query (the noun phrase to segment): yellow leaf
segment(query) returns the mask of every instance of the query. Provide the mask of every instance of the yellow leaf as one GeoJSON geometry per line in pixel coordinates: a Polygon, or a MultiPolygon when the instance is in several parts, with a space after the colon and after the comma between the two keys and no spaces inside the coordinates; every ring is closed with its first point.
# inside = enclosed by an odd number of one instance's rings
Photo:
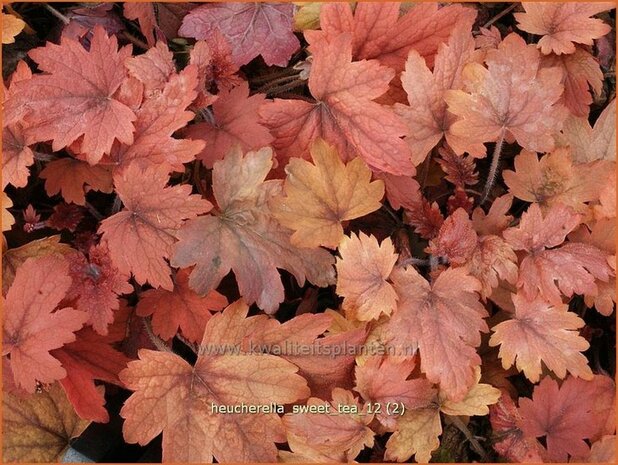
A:
{"type": "Polygon", "coordinates": [[[361,232],[359,236],[353,234],[349,237],[345,236],[339,246],[339,252],[341,256],[336,262],[337,276],[337,293],[344,297],[343,307],[348,317],[355,320],[366,321],[379,318],[382,313],[389,315],[396,306],[397,296],[393,287],[387,280],[398,258],[391,239],[387,237],[380,245],[375,237],[366,235],[361,232]]]}
{"type": "Polygon", "coordinates": [[[3,392],[3,460],[7,462],[56,462],[60,461],[69,444],[70,439],[79,436],[91,422],[79,418],[73,409],[60,385],[55,382],[48,391],[22,397],[8,392],[3,392]]]}
{"type": "Polygon", "coordinates": [[[10,44],[15,42],[15,38],[24,28],[26,24],[24,21],[12,15],[8,14],[2,13],[2,44],[10,44]]]}
{"type": "Polygon", "coordinates": [[[294,15],[294,29],[297,31],[303,31],[306,29],[318,29],[320,26],[320,18],[321,2],[293,2],[298,7],[294,15]]]}
{"type": "MultiPolygon", "coordinates": [[[[461,401],[455,402],[445,399],[441,403],[440,410],[447,415],[458,416],[483,416],[489,414],[489,410],[488,406],[497,403],[501,395],[501,391],[488,384],[479,383],[481,373],[480,368],[476,367],[477,377],[476,383],[470,389],[466,395],[461,401]]],[[[443,397],[441,392],[439,398],[443,397]]]]}
{"type": "Polygon", "coordinates": [[[7,210],[13,206],[12,201],[4,191],[2,194],[2,232],[10,230],[12,226],[15,222],[13,215],[7,210]]]}
{"type": "Polygon", "coordinates": [[[431,457],[431,452],[438,448],[440,444],[439,437],[442,432],[439,409],[432,407],[416,409],[406,412],[398,421],[398,431],[392,434],[386,445],[385,459],[402,462],[407,460],[411,455],[415,455],[415,459],[417,463],[428,463],[431,457]]]}
{"type": "Polygon", "coordinates": [[[335,149],[319,138],[311,149],[313,164],[300,158],[291,158],[285,169],[287,176],[284,187],[286,197],[273,199],[274,214],[281,224],[295,231],[291,238],[291,244],[302,247],[315,247],[322,246],[336,248],[344,235],[342,222],[366,215],[380,208],[384,190],[384,183],[380,180],[371,182],[371,171],[360,157],[351,160],[347,165],[343,163],[335,149]]]}

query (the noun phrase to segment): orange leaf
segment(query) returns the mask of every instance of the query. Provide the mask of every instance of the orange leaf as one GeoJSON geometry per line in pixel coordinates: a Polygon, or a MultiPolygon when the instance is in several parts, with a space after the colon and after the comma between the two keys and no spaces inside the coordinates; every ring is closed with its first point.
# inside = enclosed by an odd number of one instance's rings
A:
{"type": "Polygon", "coordinates": [[[562,132],[557,138],[558,146],[570,146],[572,159],[576,163],[584,163],[596,160],[605,160],[616,161],[616,102],[614,98],[605,108],[594,124],[594,129],[590,124],[587,118],[580,118],[571,116],[565,120],[562,132]]]}
{"type": "Polygon", "coordinates": [[[177,74],[173,74],[159,92],[155,92],[151,98],[147,98],[136,112],[134,141],[130,144],[116,144],[113,148],[108,161],[115,165],[117,171],[124,169],[132,162],[136,160],[142,163],[169,164],[173,170],[180,171],[185,170],[183,164],[194,160],[196,155],[203,149],[204,142],[191,140],[173,138],[172,134],[194,118],[194,112],[186,110],[197,96],[198,71],[196,66],[190,65],[177,74]]]}
{"type": "Polygon", "coordinates": [[[438,7],[438,3],[419,3],[399,18],[400,2],[376,2],[358,3],[353,13],[350,3],[325,3],[320,14],[320,23],[321,31],[305,31],[305,36],[310,45],[324,46],[324,42],[332,42],[342,33],[352,33],[353,55],[354,60],[375,59],[399,72],[403,70],[404,64],[410,50],[414,50],[427,60],[429,66],[433,66],[433,58],[440,44],[445,42],[457,24],[461,22],[472,22],[477,14],[474,10],[460,5],[453,5],[438,7]]]}
{"type": "MultiPolygon", "coordinates": [[[[409,134],[406,138],[411,150],[413,164],[418,165],[423,162],[429,152],[445,137],[448,143],[455,147],[465,147],[465,141],[450,132],[450,126],[455,118],[447,110],[447,105],[443,97],[445,90],[461,88],[461,73],[464,66],[474,60],[474,40],[470,31],[475,16],[471,17],[456,24],[447,44],[440,44],[432,73],[420,53],[412,49],[407,57],[405,70],[401,76],[402,85],[407,94],[408,105],[396,104],[394,108],[405,121],[409,129],[409,134]]],[[[486,152],[482,144],[473,144],[465,150],[475,155],[481,155],[486,152]]]]}
{"type": "Polygon", "coordinates": [[[292,273],[301,285],[306,279],[320,286],[325,286],[334,282],[333,257],[324,249],[300,249],[290,243],[290,231],[280,226],[274,218],[268,204],[271,199],[280,194],[282,184],[280,180],[264,181],[272,166],[272,151],[267,148],[243,155],[238,148],[230,152],[223,160],[215,162],[213,170],[213,192],[219,208],[218,212],[188,221],[178,233],[179,242],[175,245],[171,262],[174,267],[186,267],[196,265],[190,275],[189,286],[202,296],[216,288],[224,277],[232,270],[235,275],[241,295],[249,303],[257,302],[259,307],[272,314],[283,299],[283,286],[277,268],[285,269],[292,273]],[[197,249],[201,251],[199,255],[194,254],[197,249]]]}
{"type": "Polygon", "coordinates": [[[114,178],[116,190],[125,207],[122,211],[102,221],[99,230],[108,244],[113,263],[123,273],[133,273],[137,282],[143,284],[147,281],[155,287],[159,286],[169,290],[173,289],[169,267],[164,260],[169,257],[172,245],[176,240],[176,234],[184,219],[192,218],[211,209],[213,205],[196,195],[190,195],[191,186],[185,185],[167,187],[169,165],[149,165],[143,169],[135,161],[114,178]]]}
{"type": "Polygon", "coordinates": [[[81,147],[89,163],[96,164],[104,154],[110,152],[114,139],[129,145],[133,140],[135,114],[130,108],[112,97],[127,75],[123,62],[131,53],[131,46],[118,49],[116,36],[108,37],[102,26],[96,26],[94,32],[89,52],[78,42],[64,37],[59,46],[48,41],[47,46],[30,50],[29,55],[46,74],[37,74],[30,79],[16,84],[16,91],[5,103],[4,124],[12,124],[22,119],[27,123],[27,136],[36,142],[52,140],[52,149],[57,152],[83,136],[81,147]]]}
{"type": "Polygon", "coordinates": [[[217,95],[217,99],[211,107],[215,118],[211,121],[207,121],[190,126],[183,134],[190,139],[205,141],[205,147],[197,156],[207,168],[212,168],[214,162],[223,158],[235,145],[239,145],[242,151],[256,150],[270,144],[273,139],[267,128],[260,124],[258,120],[258,111],[265,98],[264,94],[255,94],[249,97],[249,87],[247,81],[242,81],[239,85],[230,90],[223,90],[217,95]]]}
{"type": "Polygon", "coordinates": [[[40,177],[45,179],[45,189],[48,195],[51,196],[60,193],[67,203],[73,203],[79,205],[85,205],[86,200],[85,196],[86,186],[94,190],[107,193],[111,193],[113,190],[111,170],[99,165],[92,166],[83,161],[70,158],[62,158],[56,160],[50,161],[40,173],[40,177]]]}
{"type": "Polygon", "coordinates": [[[581,353],[589,348],[588,342],[576,331],[584,326],[584,321],[574,313],[568,311],[568,307],[563,304],[552,306],[540,298],[530,301],[519,295],[513,294],[512,299],[515,306],[515,313],[511,319],[498,324],[492,329],[493,333],[489,341],[490,346],[500,345],[499,356],[502,360],[503,369],[507,369],[515,363],[518,369],[532,382],[538,382],[542,372],[541,361],[560,378],[564,378],[567,372],[583,378],[590,379],[592,374],[585,356],[581,353]]]}
{"type": "Polygon", "coordinates": [[[379,318],[382,313],[390,315],[397,303],[397,296],[392,286],[387,280],[397,260],[398,256],[395,252],[392,241],[388,237],[380,245],[375,237],[366,235],[361,232],[359,236],[353,234],[349,237],[345,236],[339,245],[339,253],[341,257],[337,259],[336,267],[337,271],[337,294],[344,297],[343,307],[349,317],[361,321],[367,321],[379,318]]]}
{"type": "Polygon", "coordinates": [[[373,101],[387,91],[389,83],[394,76],[394,72],[375,61],[352,62],[352,40],[350,34],[340,34],[329,43],[316,47],[311,47],[313,58],[309,80],[309,89],[316,102],[312,103],[297,99],[277,99],[264,105],[260,111],[264,123],[270,130],[275,139],[273,143],[282,166],[286,165],[288,158],[295,156],[307,157],[311,143],[319,136],[336,147],[344,161],[359,156],[373,169],[394,174],[414,174],[414,166],[411,161],[409,148],[400,137],[408,133],[404,123],[392,110],[373,101]]]}
{"type": "MultiPolygon", "coordinates": [[[[193,367],[176,354],[142,349],[139,353],[139,360],[131,362],[119,377],[129,389],[135,391],[122,407],[121,414],[125,420],[123,430],[125,441],[145,445],[163,431],[163,460],[167,462],[211,462],[213,457],[219,462],[243,461],[272,462],[276,461],[277,451],[274,443],[286,441],[281,418],[275,413],[249,413],[227,414],[217,413],[214,408],[263,405],[291,403],[310,395],[305,380],[296,373],[297,367],[275,355],[242,353],[222,355],[201,354],[193,367]]],[[[246,318],[248,306],[238,301],[210,319],[206,326],[202,344],[211,346],[225,342],[226,334],[220,331],[220,326],[227,327],[236,318],[246,318]]]]}
{"type": "Polygon", "coordinates": [[[512,195],[508,194],[497,198],[493,201],[487,214],[483,210],[480,206],[473,211],[471,216],[474,228],[479,235],[500,235],[509,225],[513,219],[513,216],[508,214],[512,204],[513,199],[512,195]]]}
{"type": "MultiPolygon", "coordinates": [[[[167,45],[163,41],[159,41],[155,46],[147,50],[144,54],[127,59],[125,63],[129,75],[141,82],[144,87],[144,91],[146,98],[151,98],[164,89],[165,86],[173,75],[177,73],[173,59],[173,53],[169,50],[167,45]]],[[[125,3],[125,10],[130,6],[140,8],[139,4],[125,3]]]]}
{"type": "Polygon", "coordinates": [[[528,202],[537,202],[543,207],[559,204],[568,206],[581,213],[585,212],[587,208],[586,203],[595,201],[599,199],[599,183],[604,183],[612,171],[608,161],[599,161],[583,164],[574,165],[570,158],[568,149],[560,148],[538,159],[536,153],[523,150],[515,159],[515,171],[507,170],[503,171],[504,181],[513,195],[528,202]]]}
{"type": "Polygon", "coordinates": [[[75,340],[74,332],[80,329],[88,318],[86,313],[70,308],[64,308],[54,311],[71,285],[71,279],[68,274],[68,262],[62,258],[51,256],[37,258],[32,258],[25,261],[18,269],[13,283],[8,292],[4,303],[3,348],[3,355],[10,355],[11,367],[16,384],[31,393],[35,392],[36,382],[51,383],[66,376],[66,371],[58,360],[48,352],[75,340]]]}
{"type": "Polygon", "coordinates": [[[590,104],[594,101],[589,91],[589,85],[593,90],[595,95],[600,97],[603,87],[604,76],[599,63],[592,54],[582,48],[577,47],[574,53],[562,55],[549,55],[542,57],[541,67],[559,67],[563,70],[564,99],[564,103],[573,115],[581,117],[589,117],[590,104]]]}
{"type": "MultiPolygon", "coordinates": [[[[561,84],[562,72],[557,68],[540,68],[540,55],[533,45],[528,45],[518,34],[510,33],[500,44],[497,50],[488,50],[486,60],[487,68],[477,63],[470,63],[463,70],[464,87],[470,91],[456,90],[446,91],[444,95],[448,105],[448,110],[460,118],[451,125],[451,133],[466,140],[466,144],[470,144],[496,141],[506,134],[506,141],[516,140],[524,148],[541,152],[551,151],[554,146],[553,134],[559,130],[562,122],[567,115],[566,108],[556,103],[562,95],[563,88],[561,84]]],[[[456,152],[461,153],[466,148],[453,146],[456,152]]]]}
{"type": "Polygon", "coordinates": [[[189,270],[184,269],[177,272],[174,279],[174,287],[173,291],[162,289],[153,289],[145,291],[141,296],[136,308],[137,316],[152,316],[152,330],[164,340],[172,339],[180,329],[187,339],[193,342],[200,342],[205,326],[211,316],[211,312],[222,310],[227,304],[227,298],[216,291],[212,291],[203,297],[196,294],[189,286],[189,270]]]}
{"type": "Polygon", "coordinates": [[[311,148],[312,163],[298,158],[292,158],[286,168],[287,175],[283,189],[286,196],[274,200],[272,204],[274,215],[281,224],[295,231],[291,238],[291,244],[302,247],[314,247],[323,246],[335,249],[344,236],[342,222],[364,216],[380,208],[381,200],[384,195],[384,186],[380,180],[371,182],[371,172],[362,159],[356,158],[346,165],[340,159],[336,150],[318,138],[311,148]]]}
{"type": "Polygon", "coordinates": [[[481,360],[475,349],[481,342],[480,332],[489,331],[483,318],[488,315],[477,297],[481,287],[479,281],[471,276],[462,268],[449,268],[442,272],[432,285],[412,267],[406,269],[397,269],[390,275],[399,298],[398,308],[394,313],[388,324],[388,336],[397,343],[417,346],[421,356],[421,369],[432,383],[440,383],[440,387],[453,401],[461,400],[474,383],[476,366],[480,365],[481,360]]]}
{"type": "MultiPolygon", "coordinates": [[[[19,121],[13,124],[4,124],[2,134],[2,186],[3,190],[9,183],[16,187],[24,187],[27,183],[29,172],[28,167],[34,163],[34,153],[28,146],[33,142],[26,135],[23,121],[19,121]]],[[[7,99],[12,95],[16,93],[16,83],[29,80],[32,76],[31,70],[25,62],[21,60],[17,63],[15,72],[11,76],[8,88],[4,86],[4,98],[7,99]]]]}
{"type": "Polygon", "coordinates": [[[567,3],[563,4],[555,3],[535,3],[523,2],[525,13],[514,13],[519,29],[538,35],[543,35],[537,45],[544,54],[554,53],[559,54],[570,54],[575,52],[574,42],[593,46],[593,39],[597,39],[605,35],[611,30],[610,26],[598,19],[589,17],[615,8],[614,3],[567,3]]]}

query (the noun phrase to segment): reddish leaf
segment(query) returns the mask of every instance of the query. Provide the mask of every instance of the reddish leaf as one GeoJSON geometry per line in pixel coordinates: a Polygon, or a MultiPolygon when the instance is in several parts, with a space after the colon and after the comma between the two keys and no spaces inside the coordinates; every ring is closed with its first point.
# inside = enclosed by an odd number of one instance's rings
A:
{"type": "Polygon", "coordinates": [[[2,355],[10,355],[11,367],[16,384],[30,393],[34,393],[37,381],[43,383],[51,383],[66,376],[66,372],[59,360],[51,355],[50,351],[75,340],[75,331],[79,330],[87,319],[87,314],[72,308],[64,308],[54,311],[65,295],[71,285],[71,279],[68,274],[68,263],[63,258],[48,256],[36,259],[32,258],[25,261],[18,269],[4,302],[3,349],[2,355]]]}
{"type": "Polygon", "coordinates": [[[228,91],[224,90],[220,92],[212,106],[214,116],[212,120],[190,126],[184,133],[185,137],[196,140],[204,141],[205,147],[197,156],[207,168],[212,168],[215,161],[220,160],[237,144],[243,151],[256,150],[270,144],[273,139],[268,129],[259,122],[258,110],[264,102],[265,97],[262,93],[249,96],[249,87],[247,81],[243,81],[238,86],[228,91]]]}
{"type": "Polygon", "coordinates": [[[299,48],[299,43],[292,30],[293,4],[266,3],[222,3],[203,5],[195,9],[185,17],[179,31],[180,36],[203,40],[207,40],[218,31],[223,35],[232,46],[232,57],[239,66],[246,64],[260,54],[268,65],[286,66],[293,53],[299,48]]]}
{"type": "Polygon", "coordinates": [[[589,17],[616,7],[613,3],[570,3],[566,4],[550,3],[535,3],[523,2],[525,13],[515,13],[514,15],[520,29],[533,34],[543,35],[537,45],[544,54],[554,53],[559,54],[570,54],[575,52],[574,42],[593,46],[593,39],[597,39],[608,33],[612,28],[599,19],[589,17]]]}
{"type": "Polygon", "coordinates": [[[512,299],[515,306],[515,313],[512,319],[500,323],[492,329],[493,333],[489,342],[490,346],[500,345],[499,356],[502,360],[503,367],[507,369],[514,364],[531,382],[538,382],[542,372],[541,361],[560,378],[564,378],[568,372],[575,376],[590,379],[592,374],[585,356],[581,353],[589,349],[589,344],[576,330],[584,327],[584,321],[575,314],[569,311],[566,305],[550,305],[540,298],[530,301],[519,295],[512,294],[512,299]]]}
{"type": "Polygon", "coordinates": [[[375,173],[374,176],[384,182],[386,198],[392,207],[397,210],[403,207],[405,209],[414,209],[420,203],[421,199],[420,186],[416,180],[409,176],[397,176],[385,173],[375,173]]]}
{"type": "Polygon", "coordinates": [[[109,415],[104,406],[105,402],[103,394],[95,385],[94,380],[100,380],[122,386],[117,374],[124,368],[129,360],[124,354],[115,350],[109,343],[116,342],[116,338],[100,336],[89,328],[85,328],[76,333],[76,340],[51,353],[60,361],[67,372],[67,376],[59,381],[78,415],[82,418],[99,422],[109,422],[109,415]]]}
{"type": "Polygon", "coordinates": [[[511,247],[502,237],[495,235],[485,235],[479,237],[476,247],[465,266],[469,273],[481,282],[482,288],[480,292],[481,296],[484,300],[492,296],[493,292],[500,284],[500,280],[505,281],[513,285],[517,282],[518,276],[517,256],[511,247]]]}
{"type": "Polygon", "coordinates": [[[476,168],[475,160],[469,156],[459,156],[447,145],[439,149],[440,156],[437,160],[445,174],[446,179],[458,188],[463,189],[469,185],[474,185],[478,183],[478,174],[476,168]]]}
{"type": "Polygon", "coordinates": [[[231,53],[231,46],[220,33],[216,32],[210,37],[209,42],[203,41],[197,41],[192,49],[190,53],[190,63],[198,66],[199,88],[202,92],[201,96],[196,104],[200,108],[208,106],[209,102],[212,98],[210,92],[229,90],[238,85],[242,84],[244,81],[236,74],[239,70],[239,66],[233,63],[231,53]]]}
{"type": "Polygon", "coordinates": [[[398,344],[417,347],[421,355],[421,369],[432,383],[440,383],[440,388],[452,399],[456,401],[461,400],[474,383],[475,375],[475,367],[479,366],[481,361],[475,349],[481,342],[480,332],[487,332],[488,328],[483,318],[487,316],[486,310],[479,301],[477,293],[480,289],[480,283],[460,268],[450,268],[442,272],[433,284],[428,283],[415,269],[410,267],[406,269],[397,269],[390,275],[399,298],[398,308],[388,322],[388,337],[398,344]]]}
{"type": "Polygon", "coordinates": [[[401,72],[410,50],[414,50],[428,61],[429,66],[433,66],[433,58],[440,44],[444,43],[458,22],[471,22],[476,15],[474,10],[458,5],[452,5],[439,8],[437,3],[423,3],[416,5],[399,19],[400,4],[396,2],[358,3],[353,15],[351,6],[346,3],[325,3],[321,9],[320,20],[321,31],[306,31],[305,36],[310,43],[323,46],[323,42],[332,42],[339,35],[346,32],[351,33],[353,38],[353,56],[355,60],[378,59],[381,63],[401,72]]]}
{"type": "Polygon", "coordinates": [[[213,192],[219,208],[215,214],[203,216],[187,222],[178,234],[179,242],[175,245],[171,262],[173,266],[184,267],[196,265],[190,276],[189,284],[198,294],[203,295],[213,290],[230,271],[234,271],[240,292],[246,302],[255,303],[269,313],[274,313],[283,298],[283,286],[277,268],[286,269],[294,275],[298,283],[305,283],[305,278],[321,287],[334,283],[333,257],[323,249],[303,249],[293,246],[290,242],[291,232],[277,223],[269,207],[269,201],[281,192],[281,180],[263,182],[272,166],[272,153],[269,148],[243,155],[239,150],[233,150],[222,160],[215,163],[213,170],[213,192]],[[196,250],[202,251],[199,255],[194,254],[196,250]]]}
{"type": "Polygon", "coordinates": [[[405,207],[405,213],[404,220],[415,228],[415,232],[425,239],[431,239],[437,235],[444,221],[444,218],[437,203],[429,203],[424,196],[420,196],[420,199],[411,205],[405,207]]]}
{"type": "Polygon", "coordinates": [[[29,174],[29,166],[34,163],[34,153],[28,146],[22,125],[19,123],[7,126],[3,128],[2,139],[3,144],[2,147],[3,158],[2,171],[2,183],[4,189],[9,183],[16,187],[22,187],[26,186],[29,174]]]}
{"type": "Polygon", "coordinates": [[[195,5],[179,3],[125,2],[123,11],[124,15],[127,19],[138,20],[142,33],[147,40],[149,46],[154,46],[156,39],[160,40],[164,37],[171,39],[177,37],[178,32],[183,16],[193,9],[195,5]]]}
{"type": "Polygon", "coordinates": [[[92,38],[92,31],[96,25],[101,25],[109,35],[117,34],[125,30],[124,24],[114,10],[114,5],[104,3],[97,5],[91,5],[81,8],[72,8],[64,14],[70,21],[62,30],[62,37],[67,37],[77,41],[84,40],[88,40],[92,38]]]}
{"type": "Polygon", "coordinates": [[[407,133],[404,122],[388,108],[372,101],[386,92],[389,82],[394,76],[394,72],[374,61],[352,62],[352,42],[349,34],[342,34],[323,46],[311,48],[313,59],[309,81],[309,89],[317,102],[313,103],[296,99],[277,99],[263,106],[261,112],[264,122],[276,139],[273,143],[282,166],[286,165],[288,159],[293,156],[306,158],[311,144],[318,136],[336,147],[344,161],[359,156],[371,167],[377,170],[398,175],[414,173],[414,167],[411,161],[409,147],[399,138],[407,133]],[[376,121],[380,122],[379,126],[374,126],[376,121]]]}
{"type": "Polygon", "coordinates": [[[345,389],[352,389],[355,363],[355,354],[359,354],[367,335],[366,330],[362,327],[334,334],[316,340],[310,355],[304,355],[299,351],[298,355],[289,356],[285,358],[300,368],[299,374],[306,379],[313,396],[328,400],[332,391],[336,386],[345,389]]]}
{"type": "Polygon", "coordinates": [[[504,231],[504,237],[514,250],[522,250],[527,252],[520,264],[520,271],[517,287],[521,289],[526,299],[532,300],[539,294],[549,302],[558,305],[562,304],[561,294],[570,297],[574,294],[596,294],[595,278],[608,282],[611,272],[604,253],[592,245],[580,243],[569,243],[557,248],[553,248],[563,243],[567,234],[580,224],[581,218],[566,207],[559,205],[550,208],[544,217],[538,204],[532,204],[522,216],[519,226],[504,231]]]}
{"type": "Polygon", "coordinates": [[[470,259],[477,246],[478,239],[468,215],[464,209],[460,208],[447,218],[441,226],[438,234],[436,238],[430,241],[428,249],[428,253],[441,257],[447,258],[450,263],[457,265],[462,265],[470,259]]]}
{"type": "Polygon", "coordinates": [[[130,108],[113,98],[114,93],[120,86],[127,73],[122,63],[131,53],[131,46],[117,50],[117,39],[113,36],[109,38],[102,27],[96,26],[90,48],[87,52],[80,43],[70,39],[63,39],[60,45],[49,43],[44,47],[32,50],[29,54],[45,74],[37,74],[30,79],[16,84],[16,93],[5,102],[5,124],[11,124],[24,118],[27,124],[27,136],[34,141],[52,140],[52,150],[58,151],[80,139],[82,152],[86,154],[89,163],[95,164],[110,150],[115,139],[129,145],[133,140],[135,114],[130,108]]]}
{"type": "Polygon", "coordinates": [[[527,437],[519,427],[521,423],[521,417],[516,406],[508,394],[503,392],[501,397],[498,403],[490,407],[490,418],[492,429],[498,439],[493,445],[494,449],[502,456],[508,460],[513,462],[532,463],[539,463],[543,462],[544,449],[539,442],[533,437],[527,437]]]}
{"type": "Polygon", "coordinates": [[[594,437],[608,419],[608,415],[615,416],[612,407],[615,390],[615,385],[610,377],[598,375],[589,381],[568,377],[559,388],[557,382],[549,377],[545,377],[535,388],[532,399],[520,398],[519,402],[520,428],[530,437],[546,437],[548,459],[557,462],[567,462],[568,455],[579,457],[587,456],[590,447],[583,441],[594,437]],[[602,398],[603,402],[597,402],[602,398]]]}
{"type": "MultiPolygon", "coordinates": [[[[529,150],[544,152],[552,150],[554,146],[553,134],[559,130],[562,122],[567,115],[566,109],[557,103],[564,87],[560,84],[562,72],[557,68],[548,68],[540,69],[540,55],[533,45],[529,45],[517,34],[511,33],[502,41],[497,50],[488,50],[486,60],[487,68],[477,63],[471,63],[464,70],[464,87],[470,91],[450,90],[445,92],[445,98],[450,112],[461,118],[451,125],[451,133],[465,140],[467,145],[477,143],[497,141],[505,135],[507,141],[516,140],[523,147],[529,150]]],[[[466,149],[450,144],[458,154],[466,149]]]]}
{"type": "Polygon", "coordinates": [[[202,298],[189,288],[189,270],[184,269],[177,272],[174,278],[174,290],[170,291],[163,289],[151,289],[143,293],[137,305],[136,312],[139,316],[152,316],[152,330],[164,340],[172,339],[180,329],[187,339],[193,342],[199,342],[204,333],[204,329],[213,312],[221,310],[227,305],[227,298],[213,290],[202,298]]]}
{"type": "Polygon", "coordinates": [[[169,167],[165,165],[149,165],[143,169],[136,163],[132,163],[119,175],[114,178],[116,190],[125,207],[122,211],[102,221],[99,230],[108,245],[112,261],[119,271],[126,274],[133,273],[137,282],[143,284],[148,281],[153,286],[170,290],[174,288],[170,276],[170,271],[165,259],[169,257],[172,245],[175,241],[177,232],[184,219],[192,218],[211,209],[213,205],[196,195],[190,195],[191,187],[187,185],[165,187],[168,180],[169,167]]]}
{"type": "Polygon", "coordinates": [[[40,173],[40,177],[45,179],[45,189],[48,195],[51,196],[60,193],[67,203],[73,203],[79,205],[85,205],[86,200],[85,198],[86,186],[94,190],[107,193],[111,193],[113,189],[111,171],[103,166],[92,166],[85,162],[71,158],[62,158],[48,163],[40,173]]]}
{"type": "Polygon", "coordinates": [[[54,207],[54,210],[51,216],[46,220],[46,225],[59,231],[65,229],[74,232],[84,216],[84,212],[82,208],[73,204],[60,203],[54,207]]]}
{"type": "MultiPolygon", "coordinates": [[[[409,379],[415,366],[414,359],[399,360],[391,356],[380,357],[371,355],[364,364],[356,366],[356,383],[355,390],[359,392],[365,401],[385,405],[389,402],[396,403],[403,403],[406,409],[416,409],[428,406],[435,398],[437,393],[429,381],[423,378],[409,379]]],[[[395,430],[397,416],[382,410],[376,413],[376,418],[390,431],[395,430]]]]}
{"type": "Polygon", "coordinates": [[[72,279],[72,284],[67,293],[66,299],[74,302],[75,308],[85,312],[89,316],[87,322],[99,334],[106,335],[108,326],[113,320],[113,312],[119,308],[118,295],[132,293],[133,288],[128,282],[129,274],[120,272],[113,264],[108,251],[106,245],[99,245],[90,249],[87,257],[78,252],[66,257],[70,264],[69,273],[72,279]]]}
{"type": "MultiPolygon", "coordinates": [[[[39,258],[48,255],[54,255],[58,257],[62,257],[74,251],[68,244],[60,243],[60,235],[56,235],[32,241],[20,247],[14,248],[4,251],[2,258],[2,292],[4,296],[13,282],[17,271],[22,264],[29,258],[39,258]]],[[[5,225],[4,218],[3,225],[5,225]]]]}

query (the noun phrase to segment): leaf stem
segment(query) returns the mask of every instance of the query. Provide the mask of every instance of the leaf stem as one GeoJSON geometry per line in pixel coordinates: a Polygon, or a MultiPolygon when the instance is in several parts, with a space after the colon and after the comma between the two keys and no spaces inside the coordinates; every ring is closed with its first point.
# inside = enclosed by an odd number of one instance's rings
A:
{"type": "Polygon", "coordinates": [[[50,5],[46,3],[43,3],[44,8],[46,8],[50,13],[61,21],[66,25],[70,24],[70,20],[66,16],[56,9],[50,5]]]}
{"type": "Polygon", "coordinates": [[[104,217],[94,206],[87,201],[86,200],[84,205],[92,215],[97,221],[101,221],[104,217]]]}
{"type": "Polygon", "coordinates": [[[500,19],[513,10],[517,7],[518,3],[515,3],[510,6],[504,10],[493,17],[482,26],[482,27],[487,28],[493,24],[495,22],[500,19]]]}
{"type": "Polygon", "coordinates": [[[146,50],[150,48],[146,43],[126,31],[123,31],[118,34],[133,44],[141,49],[146,50]]]}
{"type": "Polygon", "coordinates": [[[490,168],[484,189],[480,200],[479,205],[483,205],[488,198],[491,190],[495,182],[498,169],[499,165],[500,157],[504,141],[505,135],[505,128],[503,127],[500,133],[493,152],[492,157],[490,168]]]}
{"type": "Polygon", "coordinates": [[[145,318],[143,320],[144,327],[148,336],[151,341],[157,348],[160,351],[173,353],[173,351],[166,345],[164,341],[154,334],[149,319],[145,318]]]}
{"type": "Polygon", "coordinates": [[[277,95],[284,92],[291,90],[298,87],[304,86],[306,83],[306,81],[299,79],[295,79],[288,83],[273,87],[267,90],[265,93],[270,96],[273,95],[277,95]]]}
{"type": "Polygon", "coordinates": [[[474,437],[468,428],[460,418],[456,416],[449,416],[449,420],[461,431],[468,440],[470,444],[474,450],[481,458],[481,462],[485,461],[487,453],[480,444],[478,440],[474,437]]]}
{"type": "Polygon", "coordinates": [[[404,267],[411,264],[411,265],[422,266],[428,266],[432,263],[430,263],[430,259],[423,259],[415,257],[410,257],[403,260],[397,264],[397,266],[402,267],[404,267]]]}

